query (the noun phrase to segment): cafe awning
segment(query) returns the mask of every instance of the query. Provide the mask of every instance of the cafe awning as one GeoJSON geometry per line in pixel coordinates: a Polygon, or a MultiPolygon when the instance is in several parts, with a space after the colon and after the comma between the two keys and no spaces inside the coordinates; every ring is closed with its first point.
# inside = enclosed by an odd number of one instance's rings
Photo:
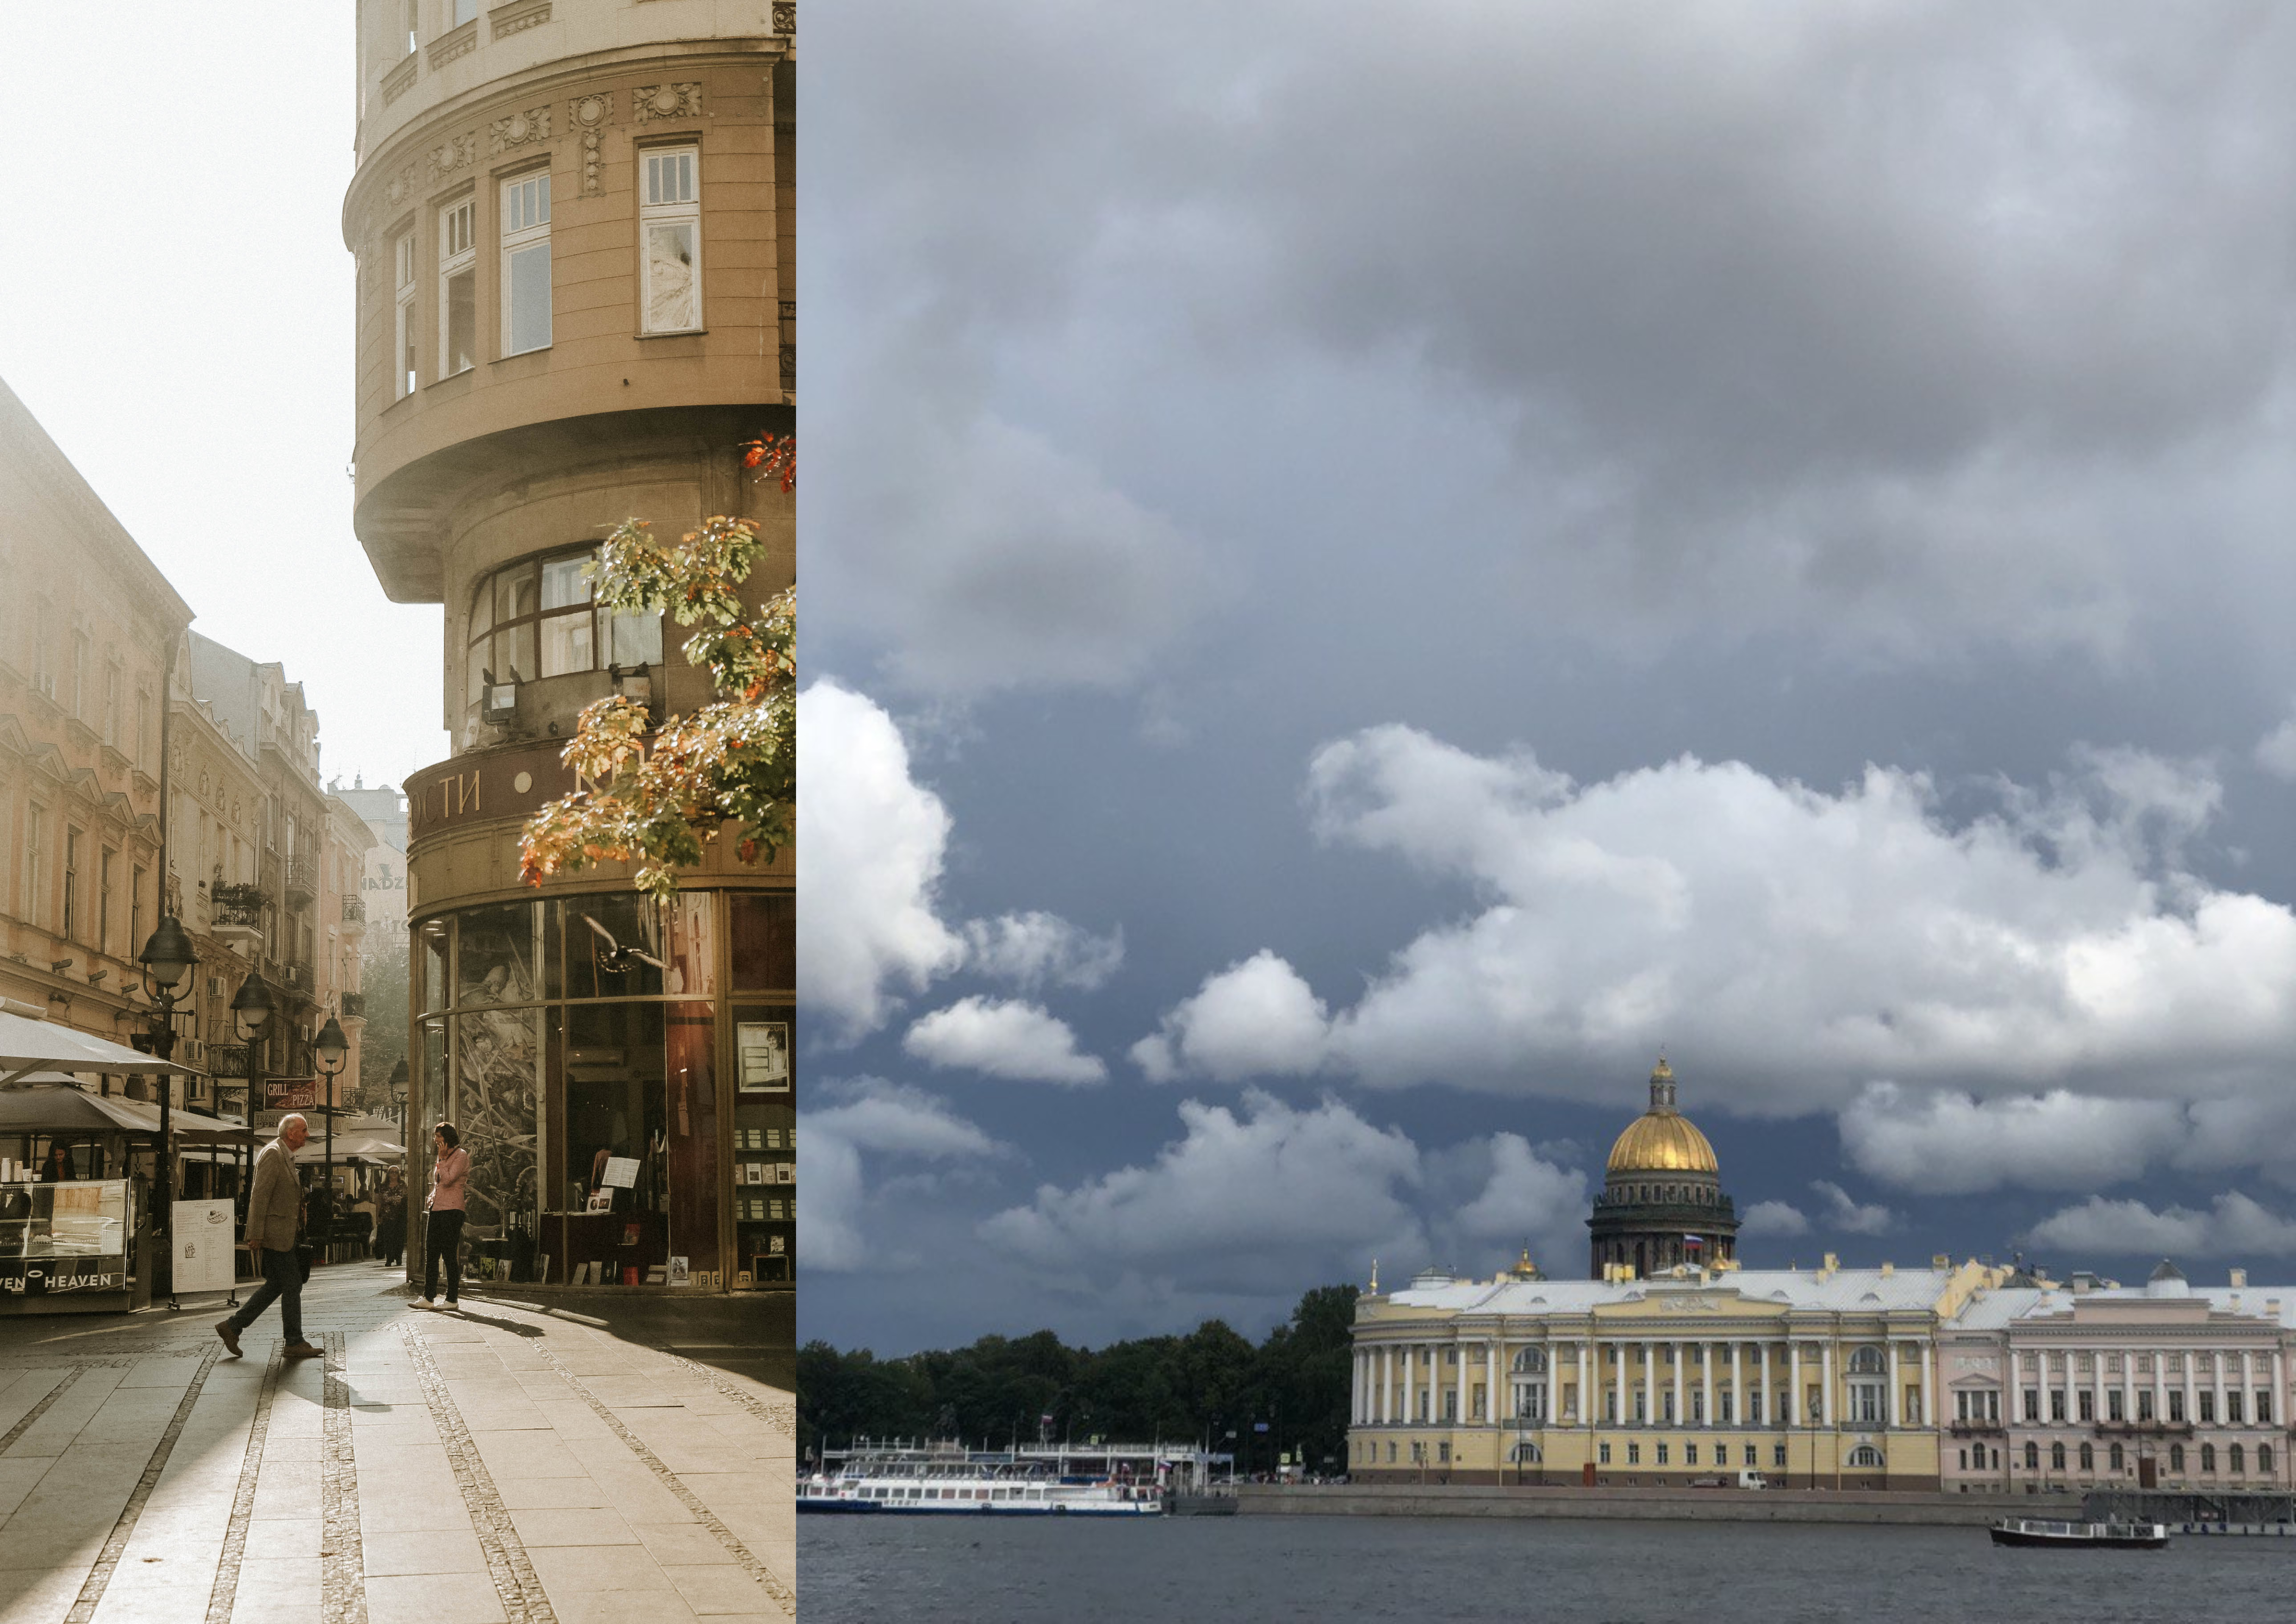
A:
{"type": "MultiPolygon", "coordinates": [[[[33,1073],[25,1080],[0,1089],[0,1134],[28,1133],[94,1135],[124,1134],[157,1138],[160,1129],[158,1106],[125,1098],[88,1094],[67,1078],[50,1073],[33,1073]]],[[[170,1111],[170,1133],[183,1143],[238,1144],[259,1142],[245,1128],[195,1111],[184,1109],[170,1111]]]]}
{"type": "Polygon", "coordinates": [[[168,1061],[24,1012],[31,1006],[0,1000],[0,1087],[38,1070],[200,1077],[206,1075],[200,1069],[168,1061]]]}

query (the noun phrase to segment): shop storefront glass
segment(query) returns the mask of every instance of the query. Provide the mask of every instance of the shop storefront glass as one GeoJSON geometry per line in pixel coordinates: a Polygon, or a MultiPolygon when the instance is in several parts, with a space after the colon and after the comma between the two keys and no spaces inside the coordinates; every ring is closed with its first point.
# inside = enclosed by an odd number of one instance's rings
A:
{"type": "Polygon", "coordinates": [[[793,899],[786,894],[685,892],[664,907],[628,891],[485,905],[415,922],[421,1002],[414,1085],[421,1106],[407,1136],[418,1189],[429,1181],[430,1126],[445,1112],[472,1157],[467,1229],[480,1271],[553,1284],[734,1287],[788,1282],[794,1251],[793,899]]]}

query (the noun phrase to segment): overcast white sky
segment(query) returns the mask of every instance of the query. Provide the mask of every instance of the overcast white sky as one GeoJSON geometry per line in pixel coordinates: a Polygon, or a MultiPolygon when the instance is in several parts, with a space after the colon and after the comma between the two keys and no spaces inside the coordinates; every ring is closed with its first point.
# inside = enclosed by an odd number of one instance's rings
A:
{"type": "Polygon", "coordinates": [[[339,209],[352,171],[353,6],[297,0],[240,8],[230,27],[201,8],[136,0],[123,5],[0,5],[0,61],[58,91],[10,99],[0,119],[0,373],[196,613],[195,628],[258,660],[280,660],[320,715],[323,771],[389,783],[447,754],[441,717],[441,611],[388,603],[351,530],[353,260],[341,242],[339,209]]]}
{"type": "Polygon", "coordinates": [[[1438,1261],[1488,1274],[1526,1243],[1552,1272],[1584,1271],[1587,1199],[1663,1044],[1764,1262],[1987,1254],[2135,1273],[2175,1252],[2196,1278],[2296,1277],[2296,12],[2261,4],[1332,4],[1097,5],[882,0],[808,13],[805,144],[808,665],[803,987],[809,1014],[803,1333],[890,1352],[1046,1326],[1090,1341],[1230,1317],[1256,1333],[1312,1285],[1438,1261]]]}

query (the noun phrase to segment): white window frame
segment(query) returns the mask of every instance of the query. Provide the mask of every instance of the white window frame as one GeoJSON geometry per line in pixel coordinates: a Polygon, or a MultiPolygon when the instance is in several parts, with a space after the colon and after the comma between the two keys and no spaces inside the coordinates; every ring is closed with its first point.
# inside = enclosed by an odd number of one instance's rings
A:
{"type": "Polygon", "coordinates": [[[441,381],[474,367],[477,351],[475,282],[476,270],[475,194],[468,194],[441,207],[439,212],[439,377],[441,381]],[[455,278],[467,273],[474,282],[472,311],[473,326],[469,363],[459,368],[451,365],[451,283],[455,278]]]}
{"type": "Polygon", "coordinates": [[[28,800],[24,829],[23,896],[19,899],[21,917],[36,928],[45,929],[47,915],[45,878],[45,845],[49,808],[36,800],[28,800]]]}
{"type": "Polygon", "coordinates": [[[500,250],[500,334],[502,357],[531,353],[552,347],[552,327],[550,170],[542,168],[502,181],[499,193],[500,250]],[[543,267],[540,340],[514,349],[516,326],[514,258],[540,250],[543,267]]]}
{"type": "Polygon", "coordinates": [[[640,332],[649,333],[700,332],[704,329],[703,275],[700,191],[700,152],[698,143],[644,148],[638,152],[638,251],[640,269],[640,332]],[[679,326],[653,325],[655,298],[653,261],[649,250],[649,235],[655,228],[690,225],[693,246],[690,284],[691,323],[679,326]]]}
{"type": "Polygon", "coordinates": [[[417,274],[416,235],[411,227],[395,239],[394,252],[395,284],[395,311],[393,373],[394,400],[406,398],[416,387],[415,340],[417,274]]]}

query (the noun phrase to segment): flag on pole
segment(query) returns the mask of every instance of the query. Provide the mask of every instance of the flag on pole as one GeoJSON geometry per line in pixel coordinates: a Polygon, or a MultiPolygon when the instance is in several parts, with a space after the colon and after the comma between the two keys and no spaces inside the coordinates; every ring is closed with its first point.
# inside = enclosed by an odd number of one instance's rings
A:
{"type": "Polygon", "coordinates": [[[1694,1250],[1702,1248],[1702,1239],[1700,1235],[1685,1234],[1683,1238],[1685,1248],[1694,1250]]]}

